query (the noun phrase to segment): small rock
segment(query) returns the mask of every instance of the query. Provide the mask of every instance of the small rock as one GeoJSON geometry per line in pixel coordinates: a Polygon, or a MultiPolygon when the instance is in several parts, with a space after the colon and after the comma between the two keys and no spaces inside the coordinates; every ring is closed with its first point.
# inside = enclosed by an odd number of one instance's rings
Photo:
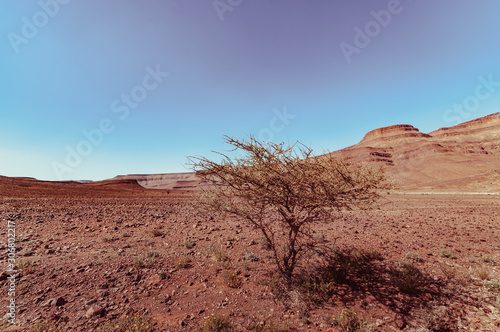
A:
{"type": "Polygon", "coordinates": [[[87,306],[91,305],[97,302],[97,300],[95,299],[90,299],[86,301],[85,304],[87,306]]]}
{"type": "Polygon", "coordinates": [[[55,306],[61,306],[67,303],[67,301],[62,297],[58,297],[58,298],[54,300],[55,306]]]}
{"type": "Polygon", "coordinates": [[[49,307],[55,305],[55,301],[54,299],[50,299],[46,301],[39,306],[43,307],[49,307]]]}
{"type": "Polygon", "coordinates": [[[104,313],[104,309],[101,307],[97,305],[92,305],[87,311],[85,315],[86,318],[89,318],[98,316],[100,317],[104,313]]]}

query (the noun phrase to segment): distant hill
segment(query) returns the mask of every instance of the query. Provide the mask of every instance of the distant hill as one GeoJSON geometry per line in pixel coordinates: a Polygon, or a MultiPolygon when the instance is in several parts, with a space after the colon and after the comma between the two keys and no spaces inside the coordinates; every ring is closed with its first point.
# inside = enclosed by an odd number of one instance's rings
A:
{"type": "MultiPolygon", "coordinates": [[[[361,163],[370,163],[375,167],[384,167],[387,175],[397,186],[399,190],[424,192],[431,191],[454,192],[473,192],[500,193],[500,112],[450,127],[442,128],[427,134],[408,124],[402,124],[376,129],[368,132],[358,144],[329,153],[334,156],[361,163]]],[[[116,176],[114,180],[126,179],[136,180],[142,187],[156,189],[171,189],[196,190],[203,183],[192,173],[172,173],[168,174],[136,175],[116,176]]]]}
{"type": "Polygon", "coordinates": [[[183,190],[198,190],[200,186],[206,185],[202,180],[193,173],[185,172],[187,173],[176,173],[154,174],[146,175],[148,174],[123,175],[117,176],[111,180],[132,180],[137,181],[138,184],[146,188],[151,189],[183,190]]]}
{"type": "MultiPolygon", "coordinates": [[[[376,129],[368,132],[358,144],[330,153],[334,157],[345,158],[351,161],[361,163],[370,163],[375,167],[383,167],[387,175],[397,186],[396,190],[416,192],[457,192],[500,193],[500,112],[450,127],[441,128],[427,134],[408,124],[402,124],[376,129]]],[[[95,182],[89,181],[60,181],[56,182],[42,181],[30,178],[12,178],[0,176],[0,190],[5,194],[21,188],[40,191],[47,190],[55,191],[72,188],[95,192],[104,192],[108,189],[123,191],[135,191],[147,189],[161,189],[173,191],[185,191],[196,190],[207,185],[193,173],[144,174],[120,175],[108,180],[95,182]]]]}
{"type": "Polygon", "coordinates": [[[426,134],[411,125],[397,125],[376,129],[367,133],[363,139],[358,144],[330,153],[334,156],[346,158],[356,162],[368,162],[384,167],[389,178],[396,182],[400,189],[411,191],[444,191],[500,193],[500,113],[495,113],[490,115],[460,124],[452,127],[442,128],[426,134]]]}
{"type": "Polygon", "coordinates": [[[3,196],[24,196],[34,194],[67,195],[67,194],[96,195],[115,195],[118,193],[134,193],[146,191],[134,179],[121,180],[110,180],[94,182],[87,182],[83,183],[75,181],[41,181],[33,178],[21,177],[10,177],[0,176],[0,194],[3,196]]]}

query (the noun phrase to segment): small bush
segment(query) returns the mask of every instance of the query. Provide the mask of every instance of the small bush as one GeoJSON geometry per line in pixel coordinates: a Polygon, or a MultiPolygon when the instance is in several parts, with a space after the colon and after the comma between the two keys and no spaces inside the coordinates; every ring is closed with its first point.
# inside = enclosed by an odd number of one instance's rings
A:
{"type": "Polygon", "coordinates": [[[341,328],[342,331],[358,331],[360,328],[360,322],[357,313],[353,311],[346,308],[344,308],[337,314],[332,315],[331,319],[334,326],[341,328]]]}
{"type": "Polygon", "coordinates": [[[176,266],[183,269],[189,268],[191,265],[191,260],[189,258],[185,257],[186,258],[181,258],[176,262],[176,266]]]}
{"type": "Polygon", "coordinates": [[[314,303],[319,303],[331,297],[336,288],[337,284],[334,279],[334,277],[329,273],[306,273],[302,274],[298,274],[298,278],[300,278],[300,285],[302,292],[307,298],[309,300],[314,303]]]}
{"type": "Polygon", "coordinates": [[[485,287],[491,291],[498,292],[500,292],[500,283],[496,282],[492,282],[485,284],[485,287]]]}
{"type": "Polygon", "coordinates": [[[42,322],[38,322],[33,325],[28,331],[29,332],[64,332],[68,331],[65,327],[55,321],[44,321],[42,322]]]}
{"type": "Polygon", "coordinates": [[[34,272],[34,268],[33,263],[31,260],[25,259],[20,259],[16,265],[17,269],[21,270],[26,274],[30,274],[34,272]]]}
{"type": "Polygon", "coordinates": [[[152,251],[148,251],[144,256],[145,266],[149,267],[153,265],[155,262],[157,257],[159,257],[159,254],[156,252],[152,251]]]}
{"type": "Polygon", "coordinates": [[[351,254],[353,258],[360,261],[369,262],[377,260],[379,260],[379,261],[384,259],[382,255],[378,250],[374,249],[362,249],[358,250],[352,250],[350,254],[351,254]]]}
{"type": "Polygon", "coordinates": [[[227,316],[220,314],[211,314],[211,315],[205,318],[205,322],[202,331],[205,332],[235,332],[237,331],[227,316]]]}
{"type": "Polygon", "coordinates": [[[228,287],[233,288],[240,288],[242,284],[242,281],[240,277],[238,277],[236,272],[229,270],[225,270],[222,275],[224,280],[224,281],[228,287]]]}
{"type": "Polygon", "coordinates": [[[255,262],[259,261],[259,259],[254,253],[250,252],[246,252],[244,256],[244,260],[247,261],[255,262]]]}
{"type": "Polygon", "coordinates": [[[446,258],[452,259],[456,259],[456,258],[455,254],[450,251],[446,249],[441,249],[441,255],[446,258]]]}
{"type": "Polygon", "coordinates": [[[490,279],[490,271],[485,267],[480,267],[476,269],[476,274],[481,280],[485,280],[490,279]]]}
{"type": "Polygon", "coordinates": [[[423,276],[419,269],[409,262],[396,262],[396,268],[392,270],[392,280],[394,284],[398,289],[404,293],[411,294],[417,293],[419,291],[419,287],[424,280],[423,276]]]}
{"type": "Polygon", "coordinates": [[[192,249],[194,245],[190,239],[186,238],[184,241],[184,245],[186,249],[192,249]]]}
{"type": "Polygon", "coordinates": [[[282,321],[273,319],[272,317],[266,318],[268,319],[263,320],[256,324],[255,328],[252,329],[253,331],[258,332],[293,332],[298,330],[296,329],[289,324],[286,323],[282,321]]]}
{"type": "Polygon", "coordinates": [[[197,202],[201,211],[237,216],[259,231],[271,243],[263,245],[273,248],[273,258],[279,271],[288,279],[292,278],[294,269],[303,263],[299,261],[306,258],[305,251],[313,254],[324,246],[323,242],[324,238],[315,238],[311,227],[320,222],[328,223],[336,217],[336,211],[345,208],[368,208],[380,198],[378,191],[392,187],[386,182],[382,169],[375,170],[365,165],[352,164],[344,159],[336,159],[330,154],[315,156],[310,148],[299,143],[291,145],[284,143],[275,143],[259,140],[252,136],[248,140],[226,137],[226,143],[232,146],[231,151],[234,157],[221,153],[217,153],[219,162],[203,157],[189,157],[191,167],[201,179],[211,184],[197,202]]]}
{"type": "Polygon", "coordinates": [[[213,254],[215,258],[218,262],[226,262],[230,260],[229,256],[221,249],[213,249],[213,254]]]}
{"type": "Polygon", "coordinates": [[[423,311],[422,315],[424,322],[424,326],[426,327],[426,331],[456,331],[456,326],[453,326],[452,320],[450,316],[450,311],[445,308],[441,307],[442,308],[436,307],[437,308],[428,307],[423,311]]]}
{"type": "Polygon", "coordinates": [[[487,263],[491,265],[497,265],[495,260],[489,255],[488,254],[484,254],[481,256],[481,260],[485,263],[487,263]]]}
{"type": "Polygon", "coordinates": [[[407,252],[405,256],[406,258],[412,260],[416,262],[423,262],[423,260],[419,254],[415,252],[409,251],[411,252],[407,252]]]}
{"type": "Polygon", "coordinates": [[[121,318],[106,321],[96,329],[96,332],[154,332],[154,326],[156,323],[155,319],[150,317],[144,316],[135,313],[133,314],[126,315],[121,318]]]}
{"type": "Polygon", "coordinates": [[[162,271],[158,273],[158,274],[160,278],[161,279],[163,280],[167,278],[168,275],[167,274],[165,271],[162,271]]]}
{"type": "Polygon", "coordinates": [[[261,280],[260,284],[268,286],[274,295],[276,299],[283,303],[289,299],[289,290],[287,286],[282,277],[277,275],[273,275],[269,280],[261,280]]]}
{"type": "Polygon", "coordinates": [[[142,256],[135,259],[134,264],[137,268],[149,267],[153,266],[155,262],[157,257],[159,257],[159,254],[153,251],[149,251],[142,256]]]}
{"type": "Polygon", "coordinates": [[[144,263],[142,259],[140,258],[136,258],[134,262],[134,265],[139,268],[140,268],[144,267],[144,263]]]}
{"type": "Polygon", "coordinates": [[[446,278],[446,279],[451,280],[455,278],[457,274],[457,269],[453,267],[445,265],[441,265],[440,268],[446,278]]]}

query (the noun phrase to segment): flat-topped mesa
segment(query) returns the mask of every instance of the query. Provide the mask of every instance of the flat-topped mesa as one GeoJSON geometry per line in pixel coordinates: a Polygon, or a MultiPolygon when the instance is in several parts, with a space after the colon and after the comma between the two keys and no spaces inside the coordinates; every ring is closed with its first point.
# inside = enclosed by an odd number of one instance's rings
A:
{"type": "Polygon", "coordinates": [[[431,137],[430,135],[422,133],[416,128],[411,125],[405,124],[401,124],[397,125],[394,125],[386,127],[376,129],[369,132],[365,135],[361,142],[371,141],[375,139],[386,140],[393,138],[414,137],[431,137]]]}
{"type": "Polygon", "coordinates": [[[483,130],[490,127],[500,127],[500,111],[492,114],[479,118],[456,125],[451,127],[447,127],[441,128],[430,133],[433,136],[452,136],[462,134],[467,131],[473,133],[479,130],[483,130]]]}

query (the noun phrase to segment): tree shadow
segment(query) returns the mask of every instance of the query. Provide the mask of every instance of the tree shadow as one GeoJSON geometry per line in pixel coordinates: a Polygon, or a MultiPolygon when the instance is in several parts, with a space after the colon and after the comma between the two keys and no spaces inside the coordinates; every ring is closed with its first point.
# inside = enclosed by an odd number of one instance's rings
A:
{"type": "MultiPolygon", "coordinates": [[[[444,279],[435,279],[421,270],[411,262],[390,262],[384,261],[382,256],[377,250],[361,250],[350,248],[323,255],[322,260],[306,270],[302,269],[296,274],[293,284],[313,305],[320,307],[326,304],[341,303],[345,307],[350,307],[357,303],[379,303],[388,308],[402,319],[402,327],[404,327],[411,314],[429,307],[429,302],[438,305],[450,301],[462,302],[463,297],[456,295],[445,287],[447,283],[444,279]]],[[[457,322],[457,317],[445,317],[441,323],[440,331],[456,330],[457,322]]]]}

